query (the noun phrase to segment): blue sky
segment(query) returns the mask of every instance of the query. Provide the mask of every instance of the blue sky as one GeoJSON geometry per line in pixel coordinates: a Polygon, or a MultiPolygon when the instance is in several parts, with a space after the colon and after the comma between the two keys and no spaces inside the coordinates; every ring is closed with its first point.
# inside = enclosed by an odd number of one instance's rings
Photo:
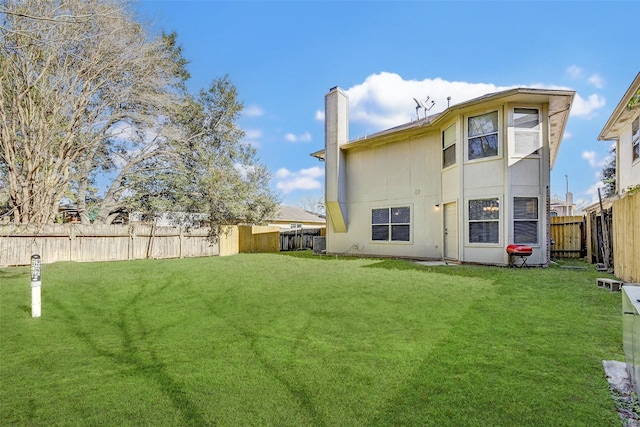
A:
{"type": "Polygon", "coordinates": [[[350,139],[414,120],[416,106],[412,98],[436,100],[430,114],[444,110],[451,95],[451,105],[492,92],[513,87],[569,88],[577,92],[565,134],[551,178],[552,197],[564,198],[567,179],[576,204],[583,205],[597,200],[598,174],[608,159],[611,143],[596,140],[603,126],[640,69],[640,44],[637,33],[640,1],[497,1],[485,2],[439,1],[350,1],[143,1],[136,4],[139,19],[150,24],[152,31],[176,31],[192,76],[188,89],[195,92],[227,73],[237,88],[245,109],[240,125],[246,133],[245,140],[257,148],[260,159],[273,173],[271,184],[287,205],[300,205],[305,199],[323,196],[324,165],[308,155],[324,147],[324,96],[332,86],[341,86],[350,96],[350,139]]]}

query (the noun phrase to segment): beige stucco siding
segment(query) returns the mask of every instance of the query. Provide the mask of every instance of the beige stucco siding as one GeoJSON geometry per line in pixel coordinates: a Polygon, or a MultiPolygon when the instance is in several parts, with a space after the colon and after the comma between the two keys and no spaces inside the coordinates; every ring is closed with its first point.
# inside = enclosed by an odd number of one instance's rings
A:
{"type": "Polygon", "coordinates": [[[362,255],[382,255],[404,257],[441,258],[441,221],[439,209],[435,205],[440,203],[440,160],[439,135],[433,134],[415,139],[348,151],[346,155],[347,175],[348,232],[343,234],[335,233],[327,241],[327,251],[331,253],[356,253],[362,255]],[[411,210],[411,240],[407,242],[375,242],[371,240],[371,210],[378,208],[410,206],[411,210]]]}
{"type": "MultiPolygon", "coordinates": [[[[618,182],[617,186],[619,193],[631,186],[640,184],[640,159],[632,160],[632,123],[635,118],[634,119],[628,120],[626,125],[622,128],[617,149],[617,166],[618,174],[617,178],[618,182]]],[[[640,114],[640,112],[638,112],[635,117],[640,114]]]]}

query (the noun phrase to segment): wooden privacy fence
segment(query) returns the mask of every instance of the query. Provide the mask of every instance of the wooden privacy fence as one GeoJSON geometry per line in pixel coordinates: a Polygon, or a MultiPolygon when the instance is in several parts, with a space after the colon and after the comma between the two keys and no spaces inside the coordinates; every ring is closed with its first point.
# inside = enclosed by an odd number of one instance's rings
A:
{"type": "Polygon", "coordinates": [[[317,228],[311,229],[302,229],[281,231],[279,234],[280,241],[279,246],[280,251],[289,251],[307,249],[313,249],[313,241],[314,237],[324,235],[323,229],[317,228]]]}
{"type": "Polygon", "coordinates": [[[586,248],[585,219],[581,216],[563,216],[559,217],[550,217],[550,236],[554,243],[551,247],[551,253],[553,257],[572,258],[581,258],[586,256],[586,248]]]}
{"type": "Polygon", "coordinates": [[[586,217],[587,241],[587,260],[592,263],[606,264],[612,266],[613,264],[613,231],[612,208],[608,202],[609,207],[604,207],[604,212],[599,209],[589,211],[586,217]]]}
{"type": "Polygon", "coordinates": [[[279,252],[279,238],[280,228],[276,226],[238,226],[239,234],[238,242],[239,246],[238,251],[242,253],[271,252],[279,252]]]}
{"type": "Polygon", "coordinates": [[[640,192],[618,200],[613,203],[613,233],[614,271],[616,276],[626,282],[640,283],[640,192]]]}
{"type": "Polygon", "coordinates": [[[208,228],[194,228],[142,225],[94,225],[64,224],[62,225],[10,225],[0,226],[0,266],[13,265],[29,265],[31,254],[40,254],[43,263],[51,263],[59,261],[112,261],[154,258],[173,258],[232,255],[241,252],[278,252],[279,238],[279,227],[229,226],[224,230],[217,242],[210,241],[208,228]]]}

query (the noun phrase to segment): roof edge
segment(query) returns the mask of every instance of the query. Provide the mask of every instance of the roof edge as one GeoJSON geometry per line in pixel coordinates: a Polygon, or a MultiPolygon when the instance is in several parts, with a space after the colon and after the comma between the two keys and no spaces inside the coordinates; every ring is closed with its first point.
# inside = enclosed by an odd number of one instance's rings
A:
{"type": "Polygon", "coordinates": [[[601,131],[598,137],[598,141],[607,141],[616,140],[617,138],[606,135],[611,131],[611,129],[619,119],[627,110],[627,106],[632,97],[640,89],[640,72],[639,72],[623,96],[607,121],[601,131]]]}

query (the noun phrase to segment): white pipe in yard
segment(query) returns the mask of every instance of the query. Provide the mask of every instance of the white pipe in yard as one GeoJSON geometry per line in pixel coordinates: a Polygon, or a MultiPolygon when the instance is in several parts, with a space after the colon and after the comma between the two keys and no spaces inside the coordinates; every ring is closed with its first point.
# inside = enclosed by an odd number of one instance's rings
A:
{"type": "Polygon", "coordinates": [[[32,318],[41,317],[41,259],[39,255],[35,254],[31,256],[31,279],[32,301],[32,318]]]}

